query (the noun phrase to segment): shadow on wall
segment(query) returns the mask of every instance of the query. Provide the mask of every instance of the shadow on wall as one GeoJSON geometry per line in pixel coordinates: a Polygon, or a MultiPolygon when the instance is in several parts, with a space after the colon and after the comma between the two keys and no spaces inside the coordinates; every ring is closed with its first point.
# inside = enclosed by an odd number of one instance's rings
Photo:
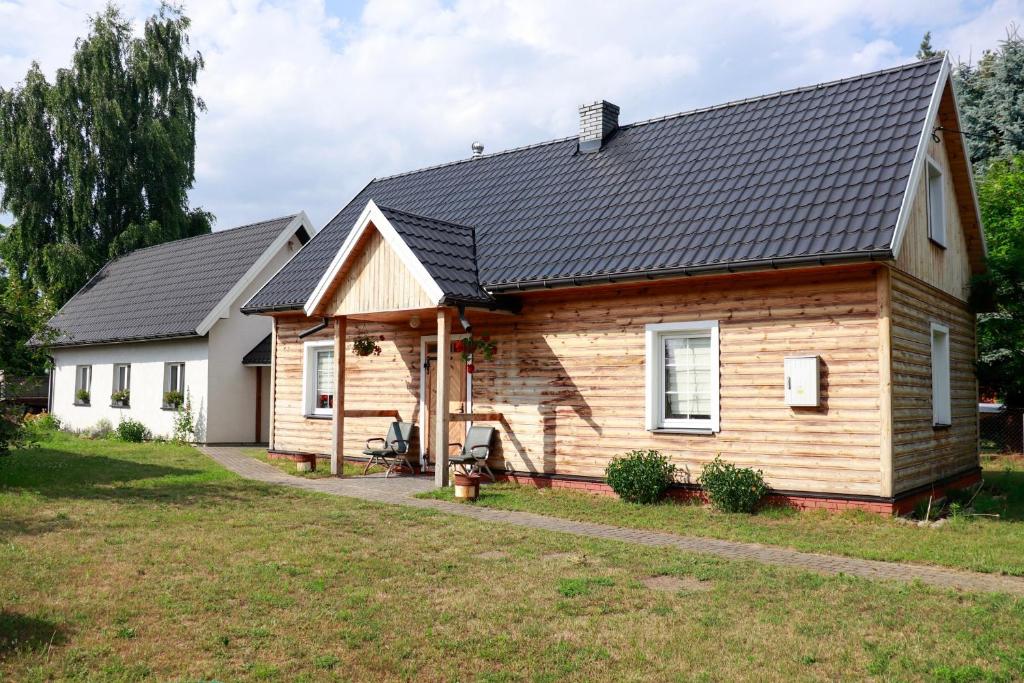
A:
{"type": "MultiPolygon", "coordinates": [[[[478,412],[499,411],[502,405],[535,408],[538,415],[537,426],[542,436],[540,453],[531,452],[505,417],[502,418],[498,445],[494,452],[494,461],[502,467],[538,473],[556,473],[560,455],[559,433],[560,423],[571,422],[571,426],[578,429],[581,420],[589,429],[594,440],[601,438],[604,430],[593,418],[593,412],[585,397],[543,335],[518,330],[516,323],[498,328],[492,326],[492,334],[499,351],[492,361],[479,363],[473,386],[474,410],[478,412]],[[507,450],[510,446],[521,465],[510,461],[507,450]]],[[[578,457],[585,455],[573,448],[569,455],[578,457]]]]}

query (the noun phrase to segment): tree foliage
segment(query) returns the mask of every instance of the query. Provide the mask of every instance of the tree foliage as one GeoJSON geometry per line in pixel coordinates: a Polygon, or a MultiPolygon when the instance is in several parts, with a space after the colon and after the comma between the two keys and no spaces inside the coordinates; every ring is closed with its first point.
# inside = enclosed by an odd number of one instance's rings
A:
{"type": "Polygon", "coordinates": [[[54,308],[63,304],[108,259],[139,247],[209,232],[212,216],[200,209],[189,209],[187,193],[194,183],[196,113],[205,107],[193,91],[203,58],[189,49],[189,19],[178,9],[165,4],[144,25],[140,36],[133,36],[130,23],[113,5],[91,18],[89,34],[76,42],[71,67],[58,71],[52,84],[34,62],[22,83],[10,90],[0,90],[0,208],[13,214],[16,220],[3,237],[0,252],[11,277],[23,279],[44,293],[54,308]]]}
{"type": "Polygon", "coordinates": [[[931,34],[929,30],[924,35],[918,49],[916,56],[919,60],[927,59],[941,55],[944,52],[933,49],[931,41],[931,34]]]}
{"type": "Polygon", "coordinates": [[[989,163],[999,158],[1007,159],[1024,152],[1024,41],[1016,26],[1010,26],[1006,37],[995,50],[985,51],[976,64],[958,63],[954,74],[961,114],[961,128],[968,132],[967,140],[976,174],[983,174],[989,163]]]}
{"type": "Polygon", "coordinates": [[[991,163],[977,183],[979,202],[989,250],[988,271],[974,282],[975,304],[989,311],[978,316],[979,382],[983,391],[992,394],[1011,405],[1024,405],[1024,153],[1008,161],[998,160],[991,163]]]}

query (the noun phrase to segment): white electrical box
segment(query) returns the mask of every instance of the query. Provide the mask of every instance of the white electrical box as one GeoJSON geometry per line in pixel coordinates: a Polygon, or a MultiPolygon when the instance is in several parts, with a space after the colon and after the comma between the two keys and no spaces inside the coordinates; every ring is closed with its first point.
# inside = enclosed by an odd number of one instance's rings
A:
{"type": "Polygon", "coordinates": [[[784,358],[785,382],[785,401],[787,406],[808,407],[817,407],[819,403],[820,390],[819,383],[819,359],[818,355],[808,356],[788,357],[784,358]]]}

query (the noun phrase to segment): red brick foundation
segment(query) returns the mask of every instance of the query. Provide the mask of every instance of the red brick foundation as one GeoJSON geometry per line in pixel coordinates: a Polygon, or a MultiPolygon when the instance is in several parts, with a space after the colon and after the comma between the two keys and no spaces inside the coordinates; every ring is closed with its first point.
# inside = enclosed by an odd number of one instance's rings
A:
{"type": "MultiPolygon", "coordinates": [[[[977,483],[981,478],[981,471],[974,471],[950,480],[938,483],[926,490],[918,491],[904,497],[895,499],[839,497],[831,497],[827,495],[802,495],[798,493],[775,492],[769,495],[766,501],[766,505],[788,507],[800,510],[819,509],[837,511],[857,509],[884,515],[903,514],[912,511],[917,503],[932,496],[936,499],[943,497],[947,490],[961,489],[977,483]]],[[[498,480],[543,488],[568,489],[600,495],[616,495],[607,484],[596,480],[574,479],[524,473],[496,473],[498,480]]],[[[670,489],[668,498],[681,503],[697,501],[707,502],[703,491],[696,487],[681,486],[670,489]]]]}

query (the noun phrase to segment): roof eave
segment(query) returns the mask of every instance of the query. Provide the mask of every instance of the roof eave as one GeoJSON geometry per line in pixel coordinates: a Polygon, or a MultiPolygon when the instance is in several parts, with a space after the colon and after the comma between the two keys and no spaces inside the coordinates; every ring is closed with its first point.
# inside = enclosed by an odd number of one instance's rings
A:
{"type": "Polygon", "coordinates": [[[714,264],[614,273],[544,279],[487,285],[487,290],[493,293],[505,293],[532,290],[588,286],[678,277],[756,271],[764,271],[799,267],[833,265],[843,263],[886,261],[894,260],[892,250],[882,249],[793,257],[762,259],[732,263],[714,264]]]}

